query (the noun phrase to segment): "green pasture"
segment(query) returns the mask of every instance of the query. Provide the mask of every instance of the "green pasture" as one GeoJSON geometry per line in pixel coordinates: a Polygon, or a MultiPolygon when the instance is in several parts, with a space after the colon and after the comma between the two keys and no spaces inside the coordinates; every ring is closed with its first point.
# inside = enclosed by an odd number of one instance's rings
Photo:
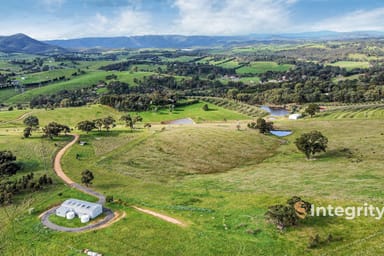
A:
{"type": "Polygon", "coordinates": [[[229,110],[209,103],[201,102],[196,104],[195,104],[184,107],[176,107],[171,113],[169,109],[161,109],[156,112],[151,111],[138,113],[144,118],[144,122],[156,122],[167,121],[185,118],[190,118],[194,120],[194,122],[220,121],[229,120],[242,120],[251,118],[246,115],[238,113],[232,110],[229,110]],[[205,104],[208,104],[209,110],[205,111],[202,109],[205,104]]]}
{"type": "Polygon", "coordinates": [[[268,71],[283,72],[288,70],[293,67],[293,65],[287,64],[278,64],[275,62],[264,61],[260,61],[258,62],[253,62],[250,64],[237,69],[236,68],[236,73],[241,75],[242,74],[260,74],[264,73],[268,71]]]}
{"type": "Polygon", "coordinates": [[[71,79],[72,77],[71,75],[76,72],[76,69],[58,69],[54,70],[48,71],[28,74],[24,74],[17,77],[16,76],[16,80],[20,81],[23,84],[40,82],[50,80],[64,76],[68,79],[71,79]]]}
{"type": "MultiPolygon", "coordinates": [[[[87,134],[81,133],[81,140],[88,142],[85,146],[76,144],[66,153],[62,162],[64,170],[72,179],[79,182],[84,169],[90,169],[95,175],[92,188],[106,195],[113,195],[116,202],[106,205],[114,210],[125,211],[128,216],[108,228],[84,233],[55,232],[44,228],[40,223],[38,215],[52,206],[72,197],[91,201],[95,199],[67,187],[54,174],[51,167],[52,156],[71,138],[63,136],[53,140],[41,138],[41,133],[36,131],[30,139],[21,139],[23,125],[16,123],[13,129],[0,126],[0,150],[12,150],[25,167],[18,175],[33,171],[39,174],[48,174],[53,177],[56,185],[34,194],[18,197],[16,205],[0,208],[0,254],[7,255],[80,255],[79,250],[86,248],[108,255],[350,255],[379,255],[382,250],[383,228],[380,221],[369,217],[359,217],[353,220],[347,220],[342,217],[310,217],[297,226],[281,232],[265,221],[264,215],[270,205],[283,204],[291,196],[298,196],[318,206],[361,206],[366,203],[381,207],[384,196],[382,189],[383,170],[384,112],[381,106],[370,106],[362,108],[334,108],[310,118],[299,120],[274,120],[276,129],[291,129],[294,134],[283,138],[262,134],[246,127],[247,121],[240,121],[240,131],[236,127],[237,122],[206,123],[191,125],[155,125],[149,129],[143,129],[141,125],[132,131],[120,125],[109,132],[94,131],[87,134]],[[293,143],[299,134],[319,129],[329,140],[327,152],[318,155],[309,162],[293,143]],[[134,210],[133,205],[153,210],[176,218],[186,223],[188,227],[180,227],[134,210]],[[309,238],[318,234],[324,240],[329,234],[338,239],[314,249],[308,249],[309,238]]],[[[44,123],[54,119],[63,123],[72,124],[83,118],[89,119],[109,113],[117,117],[121,114],[101,105],[78,108],[58,109],[51,111],[33,110],[44,123]]],[[[207,120],[222,120],[221,109],[211,105],[212,111],[201,111],[203,102],[186,107],[178,114],[164,113],[164,118],[154,119],[147,113],[139,113],[147,120],[153,122],[188,113],[205,116],[207,120]]],[[[24,112],[6,112],[9,120],[24,112]]]]}
{"type": "Polygon", "coordinates": [[[141,79],[146,76],[153,74],[152,72],[135,72],[137,73],[129,72],[115,72],[97,71],[93,71],[82,75],[75,77],[68,81],[54,83],[49,85],[38,88],[34,88],[26,91],[22,94],[16,95],[6,100],[7,103],[27,103],[33,98],[39,95],[54,94],[62,90],[73,90],[85,88],[90,87],[97,84],[101,81],[105,81],[105,77],[110,74],[116,74],[119,80],[130,84],[134,86],[134,79],[141,79]]]}
{"type": "Polygon", "coordinates": [[[370,65],[369,62],[365,61],[340,61],[333,63],[327,65],[342,67],[340,68],[346,68],[347,70],[351,70],[357,68],[369,68],[370,65]]]}

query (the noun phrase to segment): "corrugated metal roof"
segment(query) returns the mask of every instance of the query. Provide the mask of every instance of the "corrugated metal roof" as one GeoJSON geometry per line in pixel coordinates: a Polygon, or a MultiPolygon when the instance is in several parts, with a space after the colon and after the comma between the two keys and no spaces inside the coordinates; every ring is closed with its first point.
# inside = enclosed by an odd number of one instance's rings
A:
{"type": "Polygon", "coordinates": [[[86,212],[87,211],[91,211],[96,208],[102,207],[102,205],[101,204],[93,203],[76,199],[69,199],[65,201],[64,201],[61,206],[64,207],[70,208],[76,211],[86,212]]]}

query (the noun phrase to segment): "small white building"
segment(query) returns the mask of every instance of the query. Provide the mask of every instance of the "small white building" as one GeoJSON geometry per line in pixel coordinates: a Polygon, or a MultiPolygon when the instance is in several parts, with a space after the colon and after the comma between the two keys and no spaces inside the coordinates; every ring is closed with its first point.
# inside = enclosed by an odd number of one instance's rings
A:
{"type": "Polygon", "coordinates": [[[289,115],[288,119],[289,118],[291,120],[296,120],[302,117],[302,115],[298,113],[294,114],[289,115]]]}
{"type": "Polygon", "coordinates": [[[56,215],[62,217],[66,218],[68,213],[74,212],[73,213],[80,218],[82,218],[82,216],[87,216],[91,219],[93,219],[102,214],[103,209],[101,204],[84,201],[76,199],[68,199],[61,204],[61,206],[56,209],[56,215]]]}

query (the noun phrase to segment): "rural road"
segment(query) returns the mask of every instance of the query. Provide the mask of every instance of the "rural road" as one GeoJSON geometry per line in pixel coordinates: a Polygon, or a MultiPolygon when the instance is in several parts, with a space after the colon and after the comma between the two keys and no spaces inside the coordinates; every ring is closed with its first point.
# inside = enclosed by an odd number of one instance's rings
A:
{"type": "Polygon", "coordinates": [[[98,203],[102,204],[103,206],[105,203],[105,196],[89,188],[76,183],[69,178],[64,172],[61,165],[61,160],[67,150],[75,144],[79,139],[79,135],[75,134],[73,134],[74,139],[59,151],[55,157],[54,162],[54,170],[59,177],[67,184],[70,186],[75,188],[80,191],[98,198],[98,203]]]}

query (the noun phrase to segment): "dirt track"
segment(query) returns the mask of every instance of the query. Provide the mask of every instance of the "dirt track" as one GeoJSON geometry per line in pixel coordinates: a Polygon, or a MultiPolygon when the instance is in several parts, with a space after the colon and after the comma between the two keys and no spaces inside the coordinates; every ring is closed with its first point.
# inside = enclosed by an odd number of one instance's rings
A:
{"type": "MultiPolygon", "coordinates": [[[[122,214],[114,213],[110,209],[104,208],[104,212],[108,215],[100,222],[84,227],[80,228],[68,228],[59,226],[49,221],[49,215],[54,214],[57,207],[55,207],[38,216],[41,218],[43,224],[48,227],[52,229],[60,231],[73,232],[77,232],[93,230],[107,227],[121,219],[126,216],[125,211],[122,214]]],[[[54,161],[54,171],[64,182],[70,186],[75,188],[80,191],[99,198],[98,203],[105,205],[105,196],[87,187],[85,187],[71,180],[64,172],[61,165],[61,160],[64,155],[68,149],[74,145],[79,139],[79,135],[73,134],[74,139],[61,149],[56,155],[54,161]]],[[[153,211],[133,206],[133,208],[139,211],[156,217],[166,221],[170,223],[182,226],[186,226],[186,224],[176,219],[153,211]]]]}
{"type": "MultiPolygon", "coordinates": [[[[50,221],[49,218],[50,215],[55,214],[57,206],[50,209],[44,213],[39,216],[42,222],[45,226],[58,231],[73,232],[77,232],[88,231],[102,228],[107,227],[115,222],[125,216],[124,212],[120,217],[118,213],[111,212],[111,210],[103,207],[103,212],[107,215],[104,219],[96,223],[83,227],[77,228],[73,228],[63,227],[55,224],[50,221]]],[[[61,165],[61,160],[67,150],[77,142],[79,138],[79,135],[75,134],[71,136],[74,136],[73,140],[60,150],[56,155],[54,161],[54,170],[59,177],[67,184],[72,187],[73,187],[82,192],[89,194],[98,198],[98,203],[105,205],[105,196],[87,187],[85,187],[71,180],[64,172],[61,165]]]]}
{"type": "Polygon", "coordinates": [[[179,225],[184,227],[187,226],[186,224],[174,218],[149,210],[140,208],[135,206],[133,206],[133,208],[144,213],[151,215],[166,221],[174,224],[179,225]]]}

